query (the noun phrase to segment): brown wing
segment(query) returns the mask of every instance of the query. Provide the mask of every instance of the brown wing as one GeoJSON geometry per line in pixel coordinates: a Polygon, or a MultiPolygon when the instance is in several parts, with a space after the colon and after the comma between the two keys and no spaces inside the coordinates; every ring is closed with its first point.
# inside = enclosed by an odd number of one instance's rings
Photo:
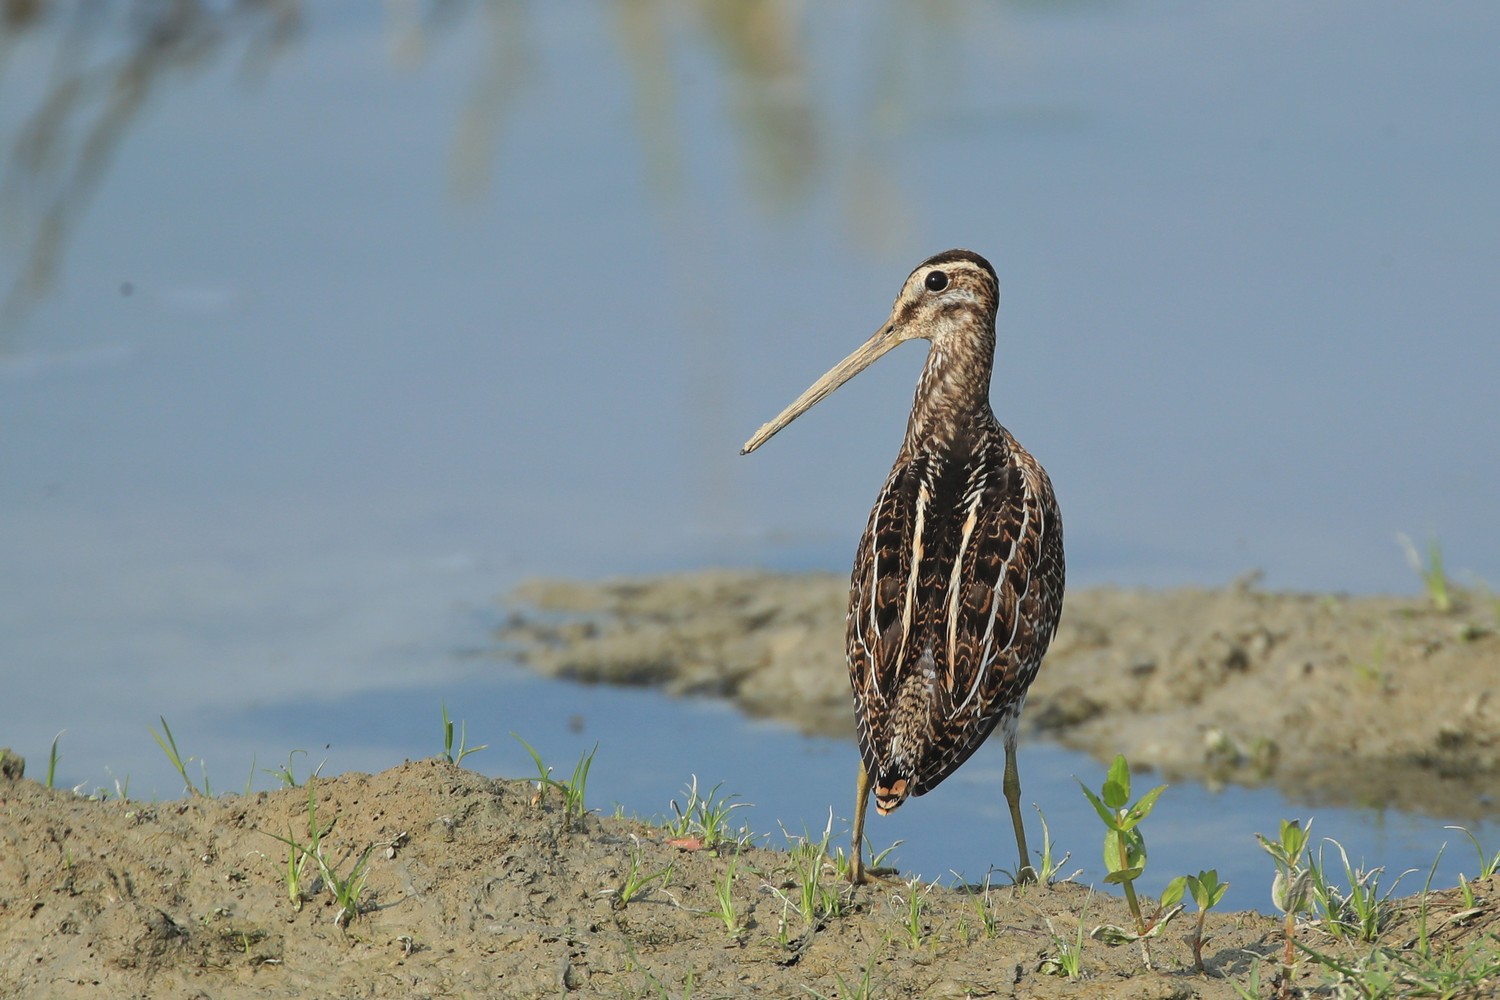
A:
{"type": "Polygon", "coordinates": [[[914,795],[936,786],[972,754],[1007,712],[1016,712],[1056,627],[1063,585],[1061,524],[1046,473],[999,427],[943,455],[904,456],[894,468],[874,508],[855,562],[847,633],[850,669],[862,757],[873,773],[882,774],[890,748],[893,702],[905,679],[917,671],[929,671],[933,680],[919,739],[925,748],[914,779],[914,795]]]}
{"type": "Polygon", "coordinates": [[[972,755],[1000,722],[1012,727],[1059,622],[1064,584],[1062,525],[1049,479],[1037,463],[1011,439],[1002,471],[992,472],[982,490],[976,521],[947,593],[946,627],[948,673],[935,704],[934,740],[917,776],[913,793],[919,795],[936,786],[972,755]]]}

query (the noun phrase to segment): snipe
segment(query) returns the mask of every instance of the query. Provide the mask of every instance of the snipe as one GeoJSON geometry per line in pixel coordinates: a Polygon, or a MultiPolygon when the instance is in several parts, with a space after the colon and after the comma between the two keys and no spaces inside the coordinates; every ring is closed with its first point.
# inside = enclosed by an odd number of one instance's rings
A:
{"type": "Polygon", "coordinates": [[[882,815],[937,786],[969,757],[998,726],[1005,744],[1004,787],[1019,850],[1018,880],[1036,877],[1028,859],[1016,761],[1016,726],[1028,690],[1058,625],[1064,590],[1063,528],[1050,480],[1043,468],[994,417],[989,400],[1000,286],[990,262],[968,250],[950,250],[927,259],[909,275],[886,321],[871,338],[817,381],[746,443],[741,454],[751,451],[899,343],[922,338],[931,343],[899,454],[872,511],[855,558],[847,623],[847,654],[861,757],[853,835],[853,880],[864,881],[863,828],[871,788],[882,815]]]}

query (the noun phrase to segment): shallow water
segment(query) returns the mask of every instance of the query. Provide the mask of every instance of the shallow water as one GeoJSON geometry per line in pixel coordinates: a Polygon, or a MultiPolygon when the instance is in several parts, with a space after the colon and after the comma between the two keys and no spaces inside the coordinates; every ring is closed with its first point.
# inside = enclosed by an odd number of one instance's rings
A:
{"type": "MultiPolygon", "coordinates": [[[[1216,583],[1259,567],[1270,586],[1412,591],[1416,585],[1394,537],[1440,535],[1454,576],[1500,580],[1500,463],[1493,461],[1500,283],[1497,9],[1490,5],[951,4],[938,7],[766,4],[741,21],[707,4],[561,5],[307,6],[290,26],[254,3],[177,24],[61,3],[2,28],[0,328],[0,739],[39,764],[62,729],[60,781],[92,787],[127,774],[139,795],[177,791],[145,727],[163,714],[222,789],[291,748],[335,744],[329,766],[371,769],[434,751],[439,699],[496,744],[479,765],[521,775],[530,761],[502,743],[514,728],[559,759],[600,738],[600,796],[651,813],[695,770],[797,830],[849,797],[846,752],[645,695],[523,684],[468,655],[488,646],[492,599],[529,574],[596,576],[720,564],[842,569],[898,439],[921,351],[899,351],[747,460],[735,454],[746,435],[870,331],[916,260],[954,244],[985,251],[1004,283],[996,411],[1052,471],[1067,518],[1072,583],[1216,583]],[[699,718],[705,733],[684,767],[654,765],[699,718]],[[584,735],[563,736],[577,703],[591,704],[584,735]],[[808,798],[777,804],[776,796],[792,773],[808,798]],[[648,743],[651,717],[670,742],[648,743]]],[[[1008,851],[935,844],[939,825],[967,844],[977,823],[935,819],[971,797],[997,810],[998,764],[981,756],[942,791],[876,828],[924,875],[1009,862],[1008,851]]],[[[1153,845],[1190,847],[1308,810],[1235,791],[1163,821],[1153,845]]],[[[1413,860],[1392,861],[1407,820],[1355,815],[1316,828],[1395,868],[1430,861],[1437,835],[1422,821],[1413,860]]],[[[1060,831],[1081,801],[1066,777],[1091,765],[1027,747],[1027,787],[1060,831]]]]}

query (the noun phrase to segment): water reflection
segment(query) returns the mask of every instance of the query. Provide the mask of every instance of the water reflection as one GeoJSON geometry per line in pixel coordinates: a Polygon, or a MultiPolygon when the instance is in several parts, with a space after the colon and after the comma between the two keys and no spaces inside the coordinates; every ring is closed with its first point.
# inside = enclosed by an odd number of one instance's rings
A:
{"type": "MultiPolygon", "coordinates": [[[[47,34],[50,51],[44,84],[31,112],[9,146],[5,170],[0,180],[0,214],[26,258],[0,306],[0,332],[13,325],[34,301],[53,290],[71,231],[99,188],[119,147],[149,103],[158,93],[228,61],[248,80],[263,75],[298,37],[304,24],[301,5],[289,0],[239,0],[226,8],[167,0],[139,0],[125,4],[84,3],[6,3],[0,29],[0,81],[16,72],[11,64],[16,48],[29,34],[47,34]]],[[[28,80],[8,80],[6,90],[24,88],[28,80]]]]}
{"type": "MultiPolygon", "coordinates": [[[[885,5],[877,14],[833,22],[842,36],[839,57],[854,61],[855,101],[837,100],[833,65],[819,65],[811,53],[810,18],[804,6],[789,0],[627,0],[606,6],[575,28],[601,27],[611,32],[633,97],[633,125],[653,193],[671,228],[690,180],[689,135],[684,134],[685,104],[715,100],[751,201],[766,213],[787,218],[805,209],[821,183],[835,189],[850,244],[884,253],[904,244],[915,228],[913,209],[892,173],[908,129],[944,118],[942,95],[964,83],[961,37],[975,19],[996,17],[993,9],[955,3],[885,5]]],[[[9,3],[0,26],[0,75],[8,70],[7,90],[25,99],[31,110],[7,146],[0,209],[24,260],[6,292],[1,320],[10,329],[55,288],[71,234],[141,115],[158,96],[225,67],[250,85],[273,73],[318,19],[333,20],[349,15],[291,0],[241,0],[225,5],[169,0],[135,0],[130,4],[9,3]]],[[[505,172],[501,166],[508,122],[547,69],[545,46],[536,41],[531,5],[521,0],[410,0],[385,4],[385,37],[392,68],[416,73],[452,38],[477,38],[469,82],[458,110],[448,170],[450,189],[459,200],[482,198],[505,172]]],[[[574,100],[595,101],[603,92],[595,85],[574,91],[574,100]]]]}

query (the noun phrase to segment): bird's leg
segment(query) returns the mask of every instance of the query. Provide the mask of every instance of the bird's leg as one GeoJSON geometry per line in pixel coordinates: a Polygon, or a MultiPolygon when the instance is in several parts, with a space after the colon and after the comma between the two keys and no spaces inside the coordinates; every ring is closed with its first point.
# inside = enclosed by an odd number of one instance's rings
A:
{"type": "Polygon", "coordinates": [[[1016,742],[1013,734],[1005,743],[1005,763],[1003,787],[1013,822],[1020,859],[1016,874],[1017,885],[1037,881],[1037,874],[1029,861],[1023,820],[1020,805],[1020,783],[1016,761],[1016,742]]]}
{"type": "Polygon", "coordinates": [[[868,881],[864,868],[863,851],[863,831],[865,815],[872,780],[861,757],[857,781],[857,801],[853,829],[853,838],[849,878],[851,883],[860,884],[868,881]]]}

